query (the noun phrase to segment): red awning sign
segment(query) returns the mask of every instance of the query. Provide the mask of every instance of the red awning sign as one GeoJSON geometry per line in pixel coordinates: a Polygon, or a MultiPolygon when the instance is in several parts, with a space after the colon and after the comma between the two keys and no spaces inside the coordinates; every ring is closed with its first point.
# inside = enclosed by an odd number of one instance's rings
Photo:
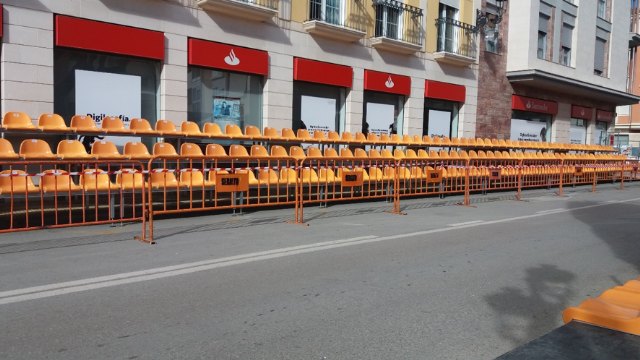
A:
{"type": "Polygon", "coordinates": [[[571,110],[571,117],[577,119],[582,119],[589,120],[592,118],[593,112],[593,108],[574,105],[572,105],[571,110]]]}
{"type": "Polygon", "coordinates": [[[615,117],[615,113],[598,109],[596,112],[596,119],[597,121],[601,121],[612,122],[613,121],[615,117]]]}
{"type": "Polygon", "coordinates": [[[190,38],[188,44],[188,61],[189,65],[193,65],[216,69],[255,74],[266,76],[269,72],[269,57],[267,51],[246,48],[238,46],[190,38]]]}
{"type": "Polygon", "coordinates": [[[411,91],[411,77],[400,75],[380,72],[369,70],[365,70],[364,75],[364,89],[367,90],[396,94],[400,95],[409,96],[411,91]]]}
{"type": "Polygon", "coordinates": [[[464,103],[466,98],[466,90],[465,86],[442,82],[430,80],[425,80],[425,98],[430,98],[464,103]]]}
{"type": "Polygon", "coordinates": [[[313,60],[301,58],[294,58],[294,64],[293,68],[294,74],[294,80],[300,81],[304,81],[342,87],[351,88],[353,80],[353,71],[352,67],[313,60]]]}
{"type": "Polygon", "coordinates": [[[517,110],[533,112],[549,114],[556,115],[558,111],[558,106],[557,102],[538,99],[520,96],[516,95],[512,95],[512,109],[517,110]]]}

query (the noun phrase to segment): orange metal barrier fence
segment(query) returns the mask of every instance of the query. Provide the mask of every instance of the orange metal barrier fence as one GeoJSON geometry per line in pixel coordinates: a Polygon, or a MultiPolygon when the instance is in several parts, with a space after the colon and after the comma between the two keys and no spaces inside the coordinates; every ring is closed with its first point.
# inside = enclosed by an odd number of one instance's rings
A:
{"type": "Polygon", "coordinates": [[[148,200],[147,208],[149,229],[148,240],[153,242],[153,221],[154,215],[229,209],[241,211],[245,208],[290,205],[297,206],[298,173],[296,160],[291,157],[264,157],[198,156],[186,157],[168,156],[166,157],[155,157],[149,161],[147,168],[149,173],[148,200]]]}
{"type": "Polygon", "coordinates": [[[138,161],[98,160],[68,161],[58,160],[49,161],[22,161],[0,162],[0,232],[7,232],[34,229],[136,221],[144,221],[145,183],[143,179],[144,165],[138,161]]]}

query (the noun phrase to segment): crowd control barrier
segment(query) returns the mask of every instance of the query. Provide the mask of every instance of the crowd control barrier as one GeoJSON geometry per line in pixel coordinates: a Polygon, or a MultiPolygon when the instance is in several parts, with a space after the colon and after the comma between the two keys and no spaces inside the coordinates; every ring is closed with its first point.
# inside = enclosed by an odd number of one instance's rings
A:
{"type": "Polygon", "coordinates": [[[0,162],[0,233],[24,230],[136,221],[145,221],[144,210],[146,191],[144,177],[144,164],[138,161],[104,160],[43,160],[0,162]]]}

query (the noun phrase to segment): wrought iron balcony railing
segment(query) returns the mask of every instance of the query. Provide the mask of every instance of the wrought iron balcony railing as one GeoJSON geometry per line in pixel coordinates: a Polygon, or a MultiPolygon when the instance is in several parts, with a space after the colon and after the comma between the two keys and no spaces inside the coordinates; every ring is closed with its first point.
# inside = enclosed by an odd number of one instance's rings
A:
{"type": "Polygon", "coordinates": [[[233,1],[241,3],[245,3],[251,5],[258,6],[274,10],[278,10],[279,0],[231,0],[233,1]]]}
{"type": "Polygon", "coordinates": [[[391,39],[405,42],[416,45],[422,45],[424,37],[422,26],[423,13],[422,9],[408,5],[398,1],[392,0],[373,0],[373,5],[375,8],[376,17],[375,24],[375,37],[385,37],[391,39]]]}
{"type": "Polygon", "coordinates": [[[477,41],[473,26],[450,18],[440,18],[436,20],[438,32],[437,45],[437,52],[449,53],[465,57],[472,59],[476,59],[477,49],[477,41]]]}

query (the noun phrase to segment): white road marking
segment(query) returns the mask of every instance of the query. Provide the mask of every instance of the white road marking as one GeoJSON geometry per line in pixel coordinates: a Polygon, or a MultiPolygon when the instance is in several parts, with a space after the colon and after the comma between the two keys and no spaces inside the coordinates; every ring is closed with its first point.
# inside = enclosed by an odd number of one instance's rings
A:
{"type": "MultiPolygon", "coordinates": [[[[371,235],[284,248],[220,258],[125,273],[46,285],[13,290],[0,292],[0,305],[20,302],[79,292],[176,276],[242,264],[266,260],[351,246],[413,237],[458,230],[462,229],[516,221],[540,217],[547,215],[574,211],[610,205],[606,202],[590,205],[561,210],[550,213],[546,212],[488,221],[462,223],[455,227],[447,227],[381,237],[371,235]]],[[[617,203],[639,201],[639,197],[634,199],[622,200],[617,203]]]]}
{"type": "Polygon", "coordinates": [[[482,220],[474,220],[476,221],[471,221],[459,223],[448,224],[449,227],[457,227],[474,224],[482,223],[484,221],[482,220]]]}
{"type": "Polygon", "coordinates": [[[559,208],[555,209],[551,209],[547,210],[537,211],[536,214],[548,214],[562,212],[566,210],[567,209],[562,208],[559,208]]]}

